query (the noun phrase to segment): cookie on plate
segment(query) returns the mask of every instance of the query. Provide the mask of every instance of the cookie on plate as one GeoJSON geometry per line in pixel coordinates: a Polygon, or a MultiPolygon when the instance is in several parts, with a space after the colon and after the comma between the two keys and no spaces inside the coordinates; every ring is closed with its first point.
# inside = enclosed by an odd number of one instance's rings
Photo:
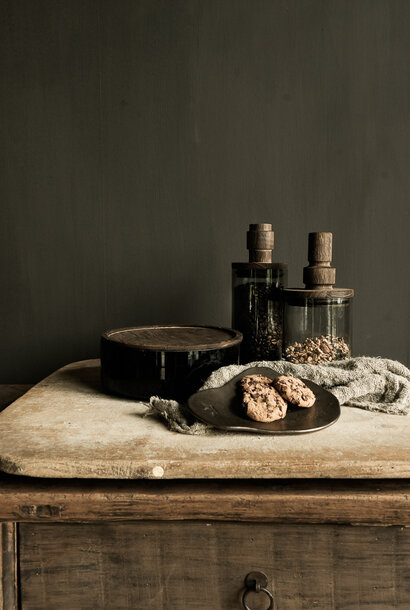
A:
{"type": "Polygon", "coordinates": [[[273,380],[273,384],[276,389],[283,398],[290,403],[299,407],[312,407],[314,404],[316,399],[314,393],[304,384],[302,380],[292,376],[279,376],[273,380]]]}
{"type": "Polygon", "coordinates": [[[287,404],[272,385],[272,380],[262,375],[255,374],[243,377],[240,382],[241,388],[243,392],[243,403],[247,410],[247,416],[255,421],[269,423],[284,418],[287,411],[287,404]]]}

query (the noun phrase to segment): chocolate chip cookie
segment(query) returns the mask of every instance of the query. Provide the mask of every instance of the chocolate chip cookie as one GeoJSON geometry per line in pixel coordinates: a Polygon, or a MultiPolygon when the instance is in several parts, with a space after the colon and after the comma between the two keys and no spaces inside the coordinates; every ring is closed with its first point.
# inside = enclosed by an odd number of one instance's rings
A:
{"type": "Polygon", "coordinates": [[[247,410],[247,416],[256,421],[269,423],[284,418],[287,411],[287,403],[280,395],[272,385],[272,380],[262,375],[255,374],[243,377],[240,383],[243,394],[243,403],[247,410]]]}
{"type": "Polygon", "coordinates": [[[299,407],[310,407],[314,405],[316,399],[314,393],[299,379],[292,376],[279,376],[273,380],[273,384],[276,389],[283,398],[290,403],[299,407]]]}

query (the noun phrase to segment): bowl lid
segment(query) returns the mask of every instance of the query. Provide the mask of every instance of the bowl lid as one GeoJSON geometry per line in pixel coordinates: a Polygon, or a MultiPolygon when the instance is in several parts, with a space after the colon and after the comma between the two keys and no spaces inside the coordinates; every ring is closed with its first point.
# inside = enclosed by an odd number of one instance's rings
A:
{"type": "Polygon", "coordinates": [[[202,351],[227,348],[239,344],[243,338],[240,332],[232,329],[212,326],[182,325],[149,325],[108,330],[101,336],[105,340],[112,341],[132,348],[156,351],[202,351]]]}

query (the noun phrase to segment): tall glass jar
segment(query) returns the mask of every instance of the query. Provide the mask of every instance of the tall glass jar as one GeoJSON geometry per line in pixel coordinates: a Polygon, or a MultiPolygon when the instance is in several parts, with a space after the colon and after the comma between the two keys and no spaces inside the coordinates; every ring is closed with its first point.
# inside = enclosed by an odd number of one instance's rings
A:
{"type": "Polygon", "coordinates": [[[349,358],[352,350],[351,331],[351,301],[354,293],[353,289],[334,288],[336,277],[336,269],[331,267],[333,234],[329,232],[309,233],[308,248],[309,265],[304,268],[303,273],[304,288],[288,288],[284,290],[284,334],[283,357],[290,362],[299,363],[319,364],[349,358]]]}
{"type": "Polygon", "coordinates": [[[287,289],[284,294],[284,328],[283,357],[293,363],[321,364],[327,362],[349,358],[352,352],[352,301],[353,291],[348,289],[334,289],[327,293],[314,295],[313,292],[287,289]]]}
{"type": "Polygon", "coordinates": [[[287,265],[279,263],[232,263],[232,327],[240,331],[243,335],[243,340],[240,351],[240,362],[245,363],[260,360],[281,360],[282,348],[282,321],[283,317],[282,288],[287,285],[287,265]]]}

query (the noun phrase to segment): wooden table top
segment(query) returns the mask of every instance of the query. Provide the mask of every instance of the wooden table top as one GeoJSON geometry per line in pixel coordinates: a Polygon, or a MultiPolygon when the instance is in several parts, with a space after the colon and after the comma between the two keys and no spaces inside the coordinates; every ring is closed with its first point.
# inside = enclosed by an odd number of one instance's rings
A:
{"type": "MultiPolygon", "coordinates": [[[[35,386],[0,413],[0,469],[7,473],[35,477],[58,478],[129,479],[283,479],[297,478],[396,479],[410,477],[410,417],[373,413],[350,407],[342,407],[342,415],[337,423],[319,432],[294,436],[267,436],[245,433],[216,433],[200,437],[170,432],[162,422],[152,417],[143,417],[147,407],[135,401],[107,396],[100,389],[98,360],[88,360],[63,367],[35,386]]],[[[13,386],[16,394],[20,386],[13,386]]]]}

